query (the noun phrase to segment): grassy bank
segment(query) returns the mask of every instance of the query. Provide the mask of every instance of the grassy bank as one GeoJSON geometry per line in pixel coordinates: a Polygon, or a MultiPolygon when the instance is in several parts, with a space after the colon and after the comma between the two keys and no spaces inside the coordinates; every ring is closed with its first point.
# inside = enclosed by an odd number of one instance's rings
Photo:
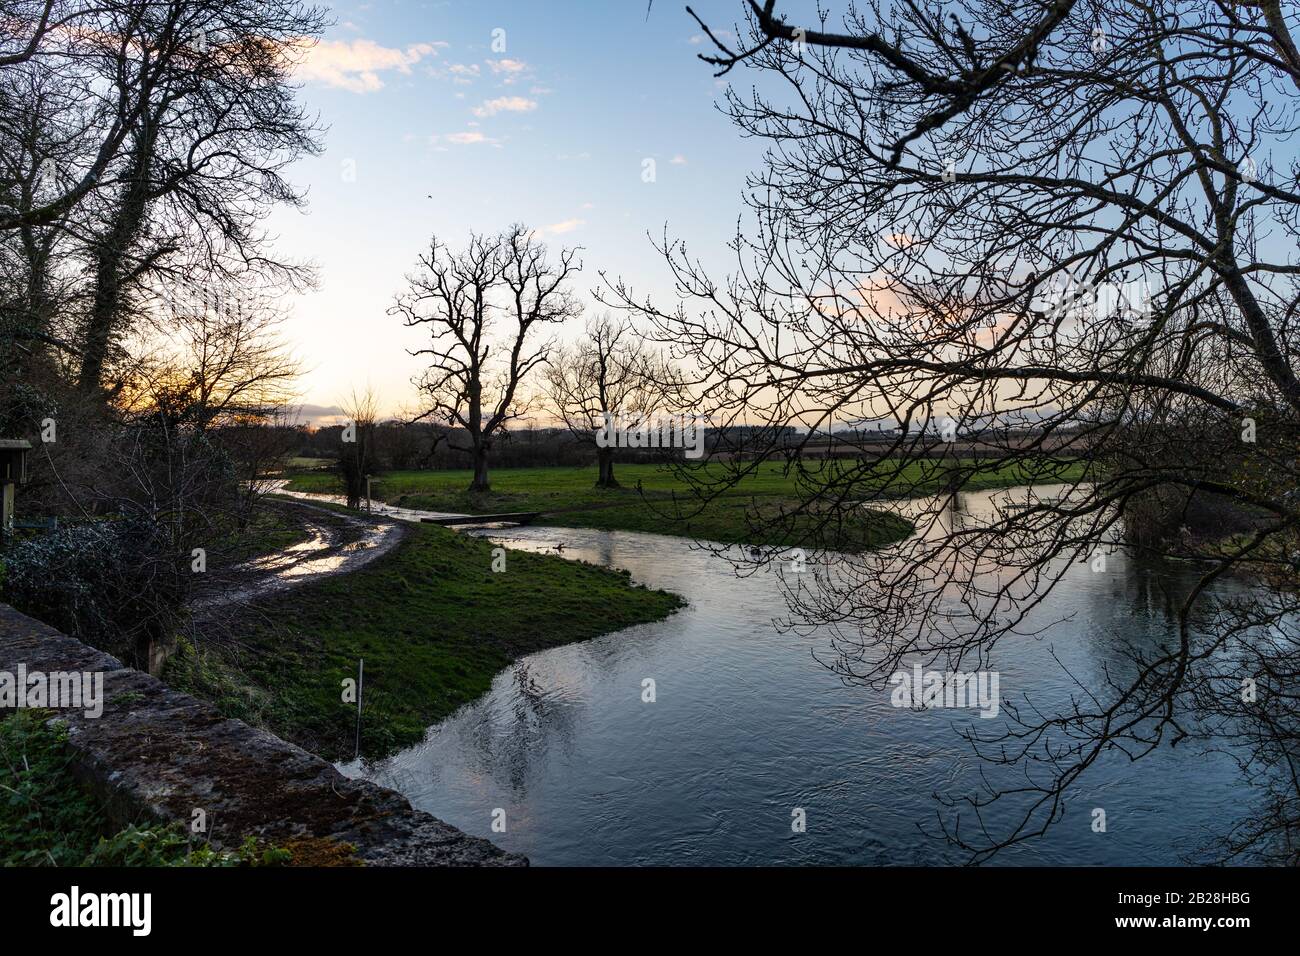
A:
{"type": "MultiPolygon", "coordinates": [[[[615,466],[621,489],[595,489],[595,468],[562,467],[494,470],[491,492],[485,495],[469,495],[470,471],[402,471],[385,474],[374,481],[374,493],[380,500],[403,507],[467,514],[528,511],[548,512],[542,523],[558,526],[642,531],[702,538],[726,543],[826,547],[849,551],[879,547],[910,532],[910,525],[896,517],[865,510],[860,520],[826,525],[814,514],[769,523],[761,520],[796,512],[806,490],[797,472],[768,461],[710,502],[700,503],[685,478],[666,468],[653,464],[615,466]]],[[[861,495],[876,490],[891,494],[923,494],[941,491],[948,485],[948,470],[936,462],[914,462],[896,474],[892,463],[878,463],[860,482],[861,495]]],[[[966,477],[962,488],[969,490],[1076,479],[1084,473],[1081,463],[1048,463],[1035,470],[1020,465],[984,468],[966,477]]],[[[338,477],[324,472],[294,476],[288,488],[297,492],[340,493],[338,477]]],[[[724,465],[699,465],[703,477],[719,479],[725,475],[724,465]]],[[[842,462],[817,462],[826,475],[846,465],[842,462]]]]}
{"type": "Polygon", "coordinates": [[[363,752],[372,758],[420,741],[426,728],[487,691],[495,674],[521,655],[665,617],[682,604],[678,596],[633,585],[625,574],[556,557],[508,551],[504,572],[494,572],[492,543],[429,525],[414,525],[394,552],[357,571],[292,590],[263,601],[237,627],[238,644],[188,643],[170,663],[164,677],[172,685],[214,701],[225,714],[253,722],[332,760],[352,755],[356,705],[343,700],[343,680],[357,677],[358,659],[365,659],[363,752]]]}
{"type": "Polygon", "coordinates": [[[902,517],[878,510],[862,508],[846,514],[802,513],[796,500],[777,496],[753,497],[723,496],[701,504],[689,499],[650,499],[625,505],[544,515],[535,524],[674,535],[730,544],[823,548],[851,553],[880,548],[910,535],[914,526],[902,517]]]}

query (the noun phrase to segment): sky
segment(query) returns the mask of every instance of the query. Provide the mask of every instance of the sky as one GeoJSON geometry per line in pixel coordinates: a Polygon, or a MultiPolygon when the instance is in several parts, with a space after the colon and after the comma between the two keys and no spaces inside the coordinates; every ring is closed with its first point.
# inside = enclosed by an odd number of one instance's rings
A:
{"type": "MultiPolygon", "coordinates": [[[[697,56],[708,44],[681,0],[657,0],[649,11],[641,0],[378,0],[331,5],[334,24],[297,70],[303,104],[327,126],[322,155],[297,162],[288,177],[309,195],[306,211],[279,210],[269,222],[280,255],[316,264],[319,287],[291,299],[284,334],[305,367],[300,396],[306,419],[326,422],[353,390],[372,389],[389,415],[419,405],[411,380],[422,366],[406,352],[422,345],[428,332],[408,328],[386,312],[433,234],[456,249],[474,232],[496,232],[518,221],[538,231],[549,246],[581,246],[584,266],[574,289],[587,301],[601,269],[672,305],[667,269],[650,244],[650,236],[681,238],[709,267],[725,271],[731,260],[724,245],[735,233],[746,173],[757,167],[762,153],[716,109],[725,86],[697,56]],[[645,182],[646,160],[654,161],[654,180],[645,182]]],[[[692,6],[713,28],[730,28],[742,12],[739,0],[697,0],[692,6]]]]}

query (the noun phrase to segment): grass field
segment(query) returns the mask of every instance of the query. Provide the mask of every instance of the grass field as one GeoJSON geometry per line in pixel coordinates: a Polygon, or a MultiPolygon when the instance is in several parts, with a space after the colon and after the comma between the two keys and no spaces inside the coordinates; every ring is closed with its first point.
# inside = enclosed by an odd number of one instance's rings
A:
{"type": "MultiPolygon", "coordinates": [[[[759,464],[752,473],[710,501],[700,501],[685,478],[659,465],[616,465],[620,489],[595,489],[595,469],[575,467],[500,469],[491,472],[492,491],[485,495],[469,495],[470,471],[398,471],[376,478],[373,487],[377,499],[403,507],[456,513],[549,512],[539,523],[557,526],[639,531],[694,537],[725,543],[825,547],[851,552],[880,546],[907,534],[911,527],[896,517],[862,508],[862,520],[828,523],[816,514],[780,518],[798,510],[808,486],[844,467],[842,462],[812,463],[824,470],[803,475],[776,462],[759,464]]],[[[915,463],[896,476],[887,462],[863,478],[862,495],[876,488],[892,494],[925,494],[941,490],[947,483],[947,471],[937,463],[915,463]]],[[[1084,473],[1082,464],[1048,462],[1034,471],[1022,466],[985,469],[967,478],[966,490],[1073,479],[1084,473]]],[[[339,478],[326,472],[294,476],[288,488],[301,492],[340,493],[339,478]]],[[[723,465],[700,465],[700,476],[716,479],[724,476],[723,465]]]]}
{"type": "Polygon", "coordinates": [[[356,677],[359,658],[365,661],[362,745],[365,755],[376,757],[419,741],[428,727],[486,691],[496,673],[520,655],[663,618],[682,604],[678,596],[633,585],[626,574],[556,557],[509,550],[504,572],[493,572],[494,547],[489,541],[429,525],[415,525],[394,551],[362,569],[266,599],[238,623],[239,644],[187,643],[168,664],[164,679],[180,689],[214,701],[223,713],[264,727],[332,760],[352,755],[356,705],[342,700],[342,681],[356,677]]]}
{"type": "Polygon", "coordinates": [[[284,464],[285,470],[290,473],[304,471],[320,470],[335,465],[331,459],[303,457],[290,457],[284,464]]]}

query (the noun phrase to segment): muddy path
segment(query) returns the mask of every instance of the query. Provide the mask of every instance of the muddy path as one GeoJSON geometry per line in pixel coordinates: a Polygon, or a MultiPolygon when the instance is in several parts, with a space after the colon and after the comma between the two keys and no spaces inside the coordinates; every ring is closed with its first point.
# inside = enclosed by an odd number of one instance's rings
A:
{"type": "Polygon", "coordinates": [[[267,596],[330,576],[349,573],[365,566],[390,551],[408,532],[407,525],[426,518],[464,517],[448,513],[396,507],[375,500],[370,513],[342,512],[327,505],[345,505],[343,496],[288,491],[286,480],[279,479],[266,482],[259,490],[270,507],[293,509],[308,538],[287,548],[209,574],[190,605],[197,622],[222,617],[267,596]]]}
{"type": "Polygon", "coordinates": [[[400,521],[381,515],[347,514],[301,501],[276,500],[269,506],[292,510],[307,534],[306,539],[281,551],[260,556],[227,569],[214,570],[190,604],[196,619],[203,620],[226,614],[270,595],[320,580],[328,576],[353,572],[389,553],[409,531],[400,521]]]}

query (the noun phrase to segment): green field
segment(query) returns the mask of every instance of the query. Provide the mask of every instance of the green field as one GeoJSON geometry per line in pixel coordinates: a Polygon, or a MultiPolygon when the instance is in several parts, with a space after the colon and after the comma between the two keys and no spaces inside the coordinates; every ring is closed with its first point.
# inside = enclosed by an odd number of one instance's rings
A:
{"type": "Polygon", "coordinates": [[[294,457],[288,458],[284,464],[285,471],[292,472],[320,470],[328,468],[335,464],[331,459],[303,457],[294,457]]]}
{"type": "MultiPolygon", "coordinates": [[[[857,466],[855,462],[812,462],[804,473],[775,462],[760,463],[733,485],[701,498],[686,477],[660,465],[616,465],[620,489],[594,488],[595,467],[497,469],[491,473],[492,491],[485,495],[469,495],[470,471],[399,471],[376,477],[373,487],[377,499],[402,507],[456,513],[548,512],[538,523],[557,526],[640,531],[700,538],[730,544],[827,547],[849,552],[878,547],[907,534],[911,527],[895,516],[860,508],[860,519],[846,520],[822,508],[802,514],[800,505],[818,485],[857,466]]],[[[856,475],[855,491],[865,498],[873,492],[892,497],[938,492],[948,484],[947,465],[921,461],[899,471],[890,463],[880,463],[856,475]]],[[[1046,462],[1034,468],[1022,465],[987,468],[966,477],[965,490],[1076,479],[1084,473],[1079,463],[1046,462]]],[[[290,491],[340,494],[339,477],[325,473],[297,475],[289,483],[290,491]]],[[[702,464],[694,474],[709,482],[721,481],[727,474],[723,465],[702,464]]]]}
{"type": "Polygon", "coordinates": [[[493,572],[493,546],[489,541],[430,525],[414,525],[393,552],[356,571],[266,598],[237,623],[238,641],[186,641],[163,675],[170,685],[213,701],[224,714],[254,723],[330,759],[352,756],[356,706],[342,700],[342,680],[356,677],[359,658],[365,661],[362,750],[373,758],[420,741],[426,728],[487,691],[495,674],[521,655],[663,618],[682,604],[678,596],[633,585],[627,574],[553,556],[508,551],[504,572],[493,572]]]}

